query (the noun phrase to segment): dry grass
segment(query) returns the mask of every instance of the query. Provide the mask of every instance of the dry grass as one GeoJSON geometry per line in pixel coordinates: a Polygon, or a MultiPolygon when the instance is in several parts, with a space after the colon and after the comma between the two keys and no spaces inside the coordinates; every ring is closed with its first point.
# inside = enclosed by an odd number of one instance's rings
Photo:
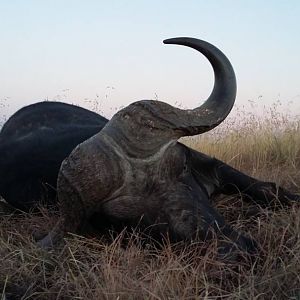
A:
{"type": "MultiPolygon", "coordinates": [[[[260,247],[259,256],[251,258],[247,257],[236,263],[224,263],[216,259],[216,241],[171,245],[166,241],[160,248],[150,244],[144,245],[138,232],[127,234],[123,232],[117,236],[103,238],[95,236],[89,238],[73,235],[67,236],[65,244],[49,252],[38,249],[32,239],[32,232],[39,230],[47,231],[55,222],[56,216],[46,211],[41,215],[24,214],[18,217],[6,212],[0,217],[0,297],[8,299],[300,299],[300,205],[275,211],[259,208],[255,215],[249,216],[249,208],[237,197],[224,197],[218,200],[217,207],[234,227],[251,235],[257,240],[260,247]]],[[[230,120],[214,132],[185,142],[197,149],[217,157],[244,171],[250,175],[263,179],[277,182],[295,192],[300,192],[300,131],[298,122],[271,110],[263,120],[255,116],[247,115],[234,121],[230,120]]]]}

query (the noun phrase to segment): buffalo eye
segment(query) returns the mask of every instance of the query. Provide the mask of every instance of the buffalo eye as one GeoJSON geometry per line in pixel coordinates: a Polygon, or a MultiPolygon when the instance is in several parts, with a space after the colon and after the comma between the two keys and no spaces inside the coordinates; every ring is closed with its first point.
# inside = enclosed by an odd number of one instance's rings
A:
{"type": "Polygon", "coordinates": [[[187,173],[185,172],[188,172],[188,164],[186,162],[184,163],[183,172],[187,173]]]}

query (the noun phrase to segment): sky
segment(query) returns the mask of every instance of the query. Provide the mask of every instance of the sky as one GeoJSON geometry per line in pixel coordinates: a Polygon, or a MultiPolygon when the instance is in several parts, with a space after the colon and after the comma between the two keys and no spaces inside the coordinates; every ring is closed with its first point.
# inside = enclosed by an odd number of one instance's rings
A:
{"type": "Polygon", "coordinates": [[[213,44],[223,51],[230,60],[236,72],[238,87],[236,104],[241,106],[255,100],[261,105],[267,105],[280,99],[283,108],[289,107],[292,101],[300,111],[300,73],[300,1],[296,0],[283,1],[231,0],[190,1],[164,0],[141,1],[133,0],[128,1],[60,0],[43,1],[37,0],[14,0],[10,1],[0,0],[0,120],[8,117],[23,106],[43,100],[52,100],[74,103],[89,109],[93,109],[110,118],[119,108],[138,100],[147,99],[158,99],[176,106],[194,108],[209,96],[213,85],[213,73],[211,67],[205,57],[193,50],[181,46],[165,45],[161,42],[167,38],[186,36],[203,39],[213,44]]]}

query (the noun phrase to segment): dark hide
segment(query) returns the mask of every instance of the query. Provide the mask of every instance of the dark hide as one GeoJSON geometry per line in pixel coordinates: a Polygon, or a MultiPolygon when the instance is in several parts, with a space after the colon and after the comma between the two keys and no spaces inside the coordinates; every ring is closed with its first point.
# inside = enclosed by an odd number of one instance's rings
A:
{"type": "Polygon", "coordinates": [[[151,228],[154,235],[169,236],[172,241],[180,241],[211,238],[215,235],[225,237],[226,242],[219,240],[219,251],[222,256],[230,255],[234,248],[253,253],[256,247],[253,240],[234,230],[215,209],[211,203],[212,196],[222,193],[231,194],[239,191],[255,202],[269,205],[277,194],[281,202],[299,201],[299,197],[288,192],[281,188],[277,189],[275,184],[258,181],[241,173],[222,162],[195,151],[177,142],[180,137],[196,135],[208,131],[217,126],[226,118],[234,104],[236,93],[236,78],[230,61],[219,49],[205,41],[186,37],[164,40],[168,44],[178,44],[192,48],[203,54],[210,62],[213,68],[215,77],[214,87],[211,94],[203,104],[193,109],[182,110],[160,101],[146,100],[135,102],[117,112],[101,131],[76,147],[66,159],[62,162],[57,183],[58,198],[60,203],[61,219],[49,234],[38,243],[41,247],[48,248],[61,239],[66,232],[75,232],[83,228],[85,223],[96,215],[112,223],[122,224],[130,226],[139,224],[142,228],[151,228]]]}
{"type": "MultiPolygon", "coordinates": [[[[6,153],[6,160],[2,160],[1,172],[1,195],[11,204],[15,207],[27,210],[31,209],[43,199],[48,204],[55,203],[57,176],[61,163],[79,143],[100,131],[108,121],[104,118],[92,112],[72,105],[55,102],[42,102],[25,107],[13,115],[2,128],[0,145],[1,157],[6,153]]],[[[193,190],[194,195],[199,201],[191,207],[185,207],[185,201],[175,210],[186,211],[182,218],[188,219],[188,214],[198,210],[204,221],[201,231],[197,233],[202,239],[209,237],[209,229],[219,230],[215,224],[222,227],[227,236],[238,240],[241,247],[248,250],[253,249],[253,241],[239,234],[226,225],[221,215],[212,207],[210,202],[211,198],[220,194],[232,195],[238,193],[242,194],[244,199],[266,206],[270,205],[277,195],[280,202],[287,204],[291,201],[299,201],[299,197],[271,183],[259,181],[240,172],[220,161],[191,149],[177,142],[170,149],[173,155],[166,154],[166,159],[161,161],[158,167],[159,174],[155,175],[163,178],[167,176],[175,181],[176,185],[185,185],[187,190],[193,190]]],[[[150,228],[151,236],[160,237],[167,232],[173,241],[187,238],[186,233],[176,230],[169,230],[171,219],[163,224],[149,227],[154,222],[158,223],[158,218],[165,218],[164,206],[160,203],[153,202],[149,207],[147,198],[158,200],[162,192],[166,197],[173,192],[164,186],[171,183],[153,177],[153,181],[145,183],[141,182],[132,183],[130,188],[137,196],[142,185],[144,195],[142,205],[146,205],[147,209],[134,213],[135,218],[131,218],[130,206],[136,210],[137,204],[129,204],[125,211],[115,203],[106,204],[99,209],[92,207],[89,218],[96,227],[105,225],[120,229],[127,225],[135,226],[139,224],[142,228],[150,228]],[[103,208],[109,212],[104,214],[103,208]]],[[[72,207],[73,200],[69,201],[65,199],[65,209],[69,215],[79,216],[82,212],[75,213],[76,209],[72,207]]],[[[73,230],[77,222],[69,220],[69,230],[73,230]]],[[[151,167],[144,171],[150,175],[151,167]]],[[[177,218],[173,223],[179,223],[177,218]]]]}
{"type": "Polygon", "coordinates": [[[0,195],[10,204],[19,209],[27,211],[32,208],[38,203],[43,202],[52,206],[56,201],[56,184],[58,172],[62,161],[67,157],[76,146],[98,132],[104,127],[108,120],[101,116],[95,113],[77,106],[56,102],[41,102],[24,107],[11,116],[4,125],[0,133],[0,195]]]}
{"type": "MultiPolygon", "coordinates": [[[[72,106],[60,103],[38,104],[24,109],[14,115],[3,128],[0,139],[0,156],[1,184],[0,192],[12,205],[28,208],[41,199],[45,188],[51,186],[54,193],[57,179],[57,191],[62,217],[55,227],[39,244],[45,248],[60,240],[66,232],[75,232],[81,230],[87,221],[98,216],[112,223],[150,228],[155,236],[168,236],[173,241],[182,241],[198,239],[205,240],[215,235],[225,237],[226,242],[219,239],[219,251],[222,256],[230,255],[232,249],[236,248],[251,253],[255,252],[255,242],[232,228],[216,210],[211,203],[212,197],[221,193],[232,194],[239,192],[247,195],[246,199],[268,206],[277,195],[281,203],[288,203],[292,200],[299,201],[299,197],[288,192],[272,183],[260,182],[230,167],[222,162],[191,149],[176,141],[181,137],[196,135],[208,131],[217,126],[227,117],[233,106],[236,95],[236,78],[230,61],[219,49],[205,41],[191,38],[182,37],[164,41],[168,44],[178,44],[192,48],[203,54],[210,62],[214,71],[215,81],[212,93],[202,105],[193,109],[182,110],[160,101],[146,100],[135,102],[119,111],[108,122],[97,114],[72,106]]],[[[48,205],[51,199],[46,199],[48,205]]]]}

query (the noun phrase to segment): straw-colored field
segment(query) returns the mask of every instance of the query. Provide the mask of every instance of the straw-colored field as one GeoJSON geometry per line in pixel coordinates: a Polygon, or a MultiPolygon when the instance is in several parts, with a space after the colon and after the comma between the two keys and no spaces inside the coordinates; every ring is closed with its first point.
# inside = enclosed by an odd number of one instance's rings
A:
{"type": "MultiPolygon", "coordinates": [[[[150,244],[142,246],[138,233],[129,235],[123,233],[114,238],[94,236],[90,238],[72,235],[67,236],[64,244],[49,252],[39,249],[32,240],[32,232],[39,230],[47,231],[55,222],[55,216],[44,210],[42,215],[26,215],[16,216],[3,212],[0,218],[0,295],[4,299],[300,299],[300,204],[295,204],[288,208],[275,210],[250,207],[237,197],[222,197],[216,200],[216,205],[234,227],[249,234],[257,240],[260,249],[257,257],[246,257],[239,262],[229,264],[216,260],[216,241],[171,245],[167,243],[160,248],[150,244]]],[[[294,192],[300,192],[300,123],[286,115],[270,110],[263,119],[247,114],[234,120],[229,120],[213,132],[184,141],[192,147],[214,156],[251,175],[261,179],[276,182],[294,192]]]]}

